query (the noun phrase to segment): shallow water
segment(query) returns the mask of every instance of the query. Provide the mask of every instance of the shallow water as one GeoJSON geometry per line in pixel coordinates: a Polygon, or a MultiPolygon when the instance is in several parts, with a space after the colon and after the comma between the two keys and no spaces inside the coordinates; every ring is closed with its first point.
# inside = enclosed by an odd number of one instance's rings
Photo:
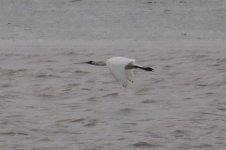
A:
{"type": "Polygon", "coordinates": [[[226,6],[224,1],[218,0],[209,1],[205,3],[201,0],[181,1],[168,0],[158,1],[148,1],[124,0],[120,1],[102,0],[42,1],[26,1],[20,2],[4,0],[0,2],[0,18],[2,27],[0,31],[0,130],[0,144],[1,150],[106,150],[141,150],[145,149],[174,150],[192,149],[197,150],[225,150],[226,146],[226,91],[226,31],[225,26],[226,6]],[[107,68],[84,65],[77,65],[73,63],[90,60],[106,59],[113,56],[124,56],[136,58],[137,62],[154,68],[155,72],[151,73],[140,70],[135,71],[135,82],[124,88],[113,79],[107,68]],[[5,14],[10,14],[7,18],[5,14]]]}

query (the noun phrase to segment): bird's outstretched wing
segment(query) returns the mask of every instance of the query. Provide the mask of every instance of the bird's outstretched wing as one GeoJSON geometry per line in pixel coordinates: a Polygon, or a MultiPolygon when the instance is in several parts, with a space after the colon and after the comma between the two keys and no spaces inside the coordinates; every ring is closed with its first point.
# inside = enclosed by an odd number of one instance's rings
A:
{"type": "Polygon", "coordinates": [[[133,81],[133,72],[130,68],[130,70],[126,70],[126,68],[125,67],[130,63],[134,61],[133,59],[130,59],[118,57],[116,57],[109,59],[107,62],[107,66],[109,67],[110,71],[116,80],[120,82],[120,84],[121,84],[125,87],[127,86],[129,82],[128,81],[134,82],[133,81]]]}
{"type": "Polygon", "coordinates": [[[135,82],[133,81],[134,77],[134,70],[132,69],[128,70],[126,70],[126,74],[127,80],[131,82],[131,83],[135,82]]]}
{"type": "Polygon", "coordinates": [[[125,68],[127,80],[131,82],[132,83],[133,83],[134,73],[134,68],[135,60],[131,60],[131,62],[126,65],[125,68]]]}
{"type": "Polygon", "coordinates": [[[116,80],[125,87],[127,86],[128,82],[126,75],[127,75],[126,72],[125,68],[121,66],[115,65],[109,65],[109,68],[111,73],[116,80]]]}

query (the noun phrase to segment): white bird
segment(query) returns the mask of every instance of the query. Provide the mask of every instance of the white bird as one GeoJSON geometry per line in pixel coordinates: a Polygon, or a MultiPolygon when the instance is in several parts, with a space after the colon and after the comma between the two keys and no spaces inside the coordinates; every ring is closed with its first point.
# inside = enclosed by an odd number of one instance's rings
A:
{"type": "Polygon", "coordinates": [[[95,61],[81,62],[84,63],[99,66],[107,66],[114,77],[123,87],[127,87],[127,86],[129,82],[133,83],[134,69],[141,69],[147,71],[154,71],[154,69],[150,67],[146,67],[136,64],[134,59],[127,58],[123,57],[113,57],[111,58],[110,58],[105,61],[95,61]]]}

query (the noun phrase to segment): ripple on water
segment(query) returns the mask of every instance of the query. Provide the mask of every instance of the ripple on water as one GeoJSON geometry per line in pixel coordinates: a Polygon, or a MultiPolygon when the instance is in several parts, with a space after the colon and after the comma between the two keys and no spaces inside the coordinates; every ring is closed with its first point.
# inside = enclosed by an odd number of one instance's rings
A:
{"type": "Polygon", "coordinates": [[[91,91],[93,89],[89,88],[81,88],[81,90],[86,91],[91,91]]]}
{"type": "Polygon", "coordinates": [[[94,96],[87,98],[88,101],[94,102],[98,101],[98,98],[94,96]]]}
{"type": "Polygon", "coordinates": [[[156,144],[148,142],[141,141],[133,144],[132,144],[134,147],[139,148],[151,148],[164,147],[164,145],[156,144]]]}
{"type": "Polygon", "coordinates": [[[85,118],[79,118],[73,119],[69,118],[71,119],[64,119],[56,121],[56,123],[64,123],[77,122],[81,122],[85,120],[85,118]]]}
{"type": "Polygon", "coordinates": [[[11,76],[24,75],[30,72],[30,70],[28,69],[0,69],[0,72],[1,76],[11,76]]]}
{"type": "Polygon", "coordinates": [[[112,92],[114,93],[110,93],[103,96],[101,97],[111,97],[118,96],[118,93],[116,92],[112,92]]]}
{"type": "Polygon", "coordinates": [[[147,87],[146,87],[144,88],[143,88],[135,92],[137,93],[134,94],[139,95],[143,95],[147,94],[147,92],[151,89],[147,87]]]}
{"type": "Polygon", "coordinates": [[[74,71],[74,73],[81,74],[88,74],[92,72],[90,72],[81,70],[78,70],[74,71]]]}
{"type": "Polygon", "coordinates": [[[30,135],[26,132],[22,131],[15,132],[17,131],[7,131],[9,132],[5,131],[7,132],[0,132],[0,135],[7,135],[11,136],[20,135],[25,135],[23,136],[30,135]]]}
{"type": "Polygon", "coordinates": [[[126,113],[124,114],[130,113],[136,110],[133,108],[123,108],[119,110],[121,111],[119,112],[126,113]]]}
{"type": "Polygon", "coordinates": [[[40,78],[60,78],[60,76],[58,76],[51,74],[46,73],[43,73],[35,75],[35,77],[40,78]]]}
{"type": "Polygon", "coordinates": [[[191,131],[185,130],[178,130],[180,129],[176,130],[172,132],[173,136],[177,138],[181,138],[186,137],[190,135],[191,131]]]}
{"type": "Polygon", "coordinates": [[[213,146],[213,145],[205,143],[197,145],[190,146],[192,147],[190,148],[201,149],[206,149],[211,148],[212,150],[213,146]]]}
{"type": "Polygon", "coordinates": [[[80,86],[80,84],[76,83],[72,83],[74,84],[67,84],[67,85],[63,87],[65,88],[61,91],[68,92],[74,90],[72,89],[80,86]]]}
{"type": "Polygon", "coordinates": [[[70,123],[75,124],[73,123],[78,123],[84,126],[85,127],[89,127],[96,126],[99,120],[95,118],[91,118],[89,117],[85,118],[81,117],[83,118],[78,118],[74,119],[72,118],[64,119],[56,121],[56,125],[57,125],[61,126],[66,124],[68,125],[70,123]]]}
{"type": "Polygon", "coordinates": [[[147,104],[152,103],[156,103],[156,101],[155,100],[147,99],[145,100],[143,100],[142,103],[147,104]]]}
{"type": "Polygon", "coordinates": [[[226,112],[226,107],[218,107],[217,109],[221,111],[222,111],[226,112]]]}
{"type": "Polygon", "coordinates": [[[89,127],[96,126],[98,122],[98,119],[92,118],[88,119],[86,119],[84,123],[85,128],[86,127],[89,127]]]}

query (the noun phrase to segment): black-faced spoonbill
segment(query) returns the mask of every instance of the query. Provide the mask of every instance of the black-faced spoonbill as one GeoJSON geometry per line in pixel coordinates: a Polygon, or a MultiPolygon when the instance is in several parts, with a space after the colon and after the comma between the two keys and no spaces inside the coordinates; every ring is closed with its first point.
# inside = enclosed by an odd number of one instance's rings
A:
{"type": "Polygon", "coordinates": [[[123,57],[113,57],[111,58],[110,58],[105,61],[94,61],[82,62],[82,63],[94,65],[99,66],[107,66],[114,77],[123,87],[126,87],[128,84],[129,82],[133,83],[134,69],[141,69],[147,71],[154,71],[154,69],[150,67],[146,67],[136,64],[134,59],[127,58],[123,57]]]}

